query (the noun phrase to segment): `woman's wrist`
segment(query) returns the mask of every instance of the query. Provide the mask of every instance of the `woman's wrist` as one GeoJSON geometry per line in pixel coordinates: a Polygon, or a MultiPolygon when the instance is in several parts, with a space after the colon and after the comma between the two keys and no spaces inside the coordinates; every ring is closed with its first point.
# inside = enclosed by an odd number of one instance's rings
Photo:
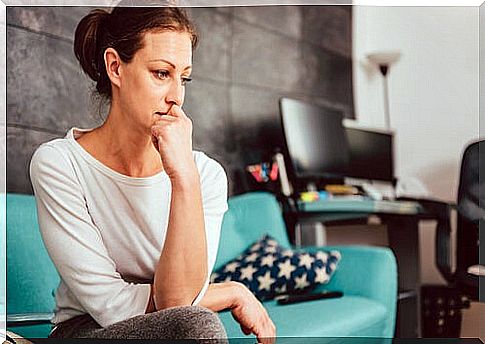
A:
{"type": "Polygon", "coordinates": [[[244,286],[237,282],[230,281],[230,282],[215,283],[211,283],[205,295],[201,301],[199,305],[207,308],[211,310],[216,312],[221,311],[227,309],[233,309],[242,305],[244,297],[244,286]]]}
{"type": "Polygon", "coordinates": [[[230,307],[231,309],[242,306],[247,297],[246,295],[248,290],[242,283],[233,281],[229,281],[231,282],[226,282],[230,285],[232,297],[230,307]]]}
{"type": "Polygon", "coordinates": [[[193,191],[195,187],[200,186],[200,176],[197,168],[194,161],[194,165],[190,168],[185,169],[183,172],[173,173],[169,174],[170,180],[174,189],[188,190],[193,191]]]}

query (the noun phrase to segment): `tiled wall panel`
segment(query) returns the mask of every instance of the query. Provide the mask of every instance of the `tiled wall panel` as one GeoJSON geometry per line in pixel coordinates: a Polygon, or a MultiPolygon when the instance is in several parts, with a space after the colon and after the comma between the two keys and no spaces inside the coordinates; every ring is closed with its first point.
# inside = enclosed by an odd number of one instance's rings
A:
{"type": "Polygon", "coordinates": [[[81,126],[93,126],[96,122],[91,113],[92,109],[89,93],[90,81],[82,72],[72,52],[72,44],[41,34],[29,32],[15,27],[7,27],[7,124],[28,126],[56,132],[64,132],[74,124],[81,126]]]}
{"type": "MultiPolygon", "coordinates": [[[[351,77],[351,9],[344,6],[254,6],[256,7],[188,8],[189,15],[193,18],[200,35],[200,43],[194,55],[194,81],[188,86],[184,109],[192,118],[194,125],[194,148],[205,152],[222,163],[228,173],[231,194],[244,191],[246,183],[240,178],[245,164],[255,162],[268,156],[274,146],[281,144],[282,137],[279,121],[278,99],[284,95],[340,108],[349,117],[353,117],[351,77]]],[[[92,83],[81,71],[73,54],[72,45],[76,24],[91,9],[80,7],[9,7],[7,13],[7,188],[9,192],[32,193],[28,175],[28,163],[35,148],[41,143],[64,134],[71,126],[92,127],[101,124],[104,108],[91,98],[92,83]]]]}
{"type": "Polygon", "coordinates": [[[33,153],[40,143],[44,142],[63,136],[58,134],[50,133],[24,128],[20,128],[9,126],[7,129],[7,192],[13,192],[32,193],[32,189],[29,176],[29,164],[33,153]]]}
{"type": "Polygon", "coordinates": [[[82,17],[90,11],[90,7],[69,7],[8,7],[7,12],[7,21],[8,25],[22,27],[33,31],[45,33],[72,41],[74,38],[74,34],[77,24],[82,17]]]}

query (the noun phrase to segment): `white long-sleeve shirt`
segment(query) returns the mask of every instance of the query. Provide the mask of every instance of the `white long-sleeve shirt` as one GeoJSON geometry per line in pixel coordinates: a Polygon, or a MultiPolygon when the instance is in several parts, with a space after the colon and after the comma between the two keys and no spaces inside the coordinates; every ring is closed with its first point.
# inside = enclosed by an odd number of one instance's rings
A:
{"type": "MultiPolygon", "coordinates": [[[[114,171],[97,160],[79,145],[75,139],[88,130],[72,128],[65,137],[42,144],[33,155],[30,166],[30,176],[36,198],[40,231],[49,254],[61,277],[61,282],[56,292],[56,308],[53,323],[57,324],[75,316],[88,313],[103,327],[145,313],[149,301],[150,287],[166,236],[171,198],[171,183],[165,171],[146,178],[129,177],[114,171]]],[[[199,151],[193,153],[200,177],[206,236],[207,240],[208,274],[206,282],[193,303],[198,304],[208,287],[210,273],[215,263],[223,215],[227,208],[227,178],[222,166],[199,151]]]]}

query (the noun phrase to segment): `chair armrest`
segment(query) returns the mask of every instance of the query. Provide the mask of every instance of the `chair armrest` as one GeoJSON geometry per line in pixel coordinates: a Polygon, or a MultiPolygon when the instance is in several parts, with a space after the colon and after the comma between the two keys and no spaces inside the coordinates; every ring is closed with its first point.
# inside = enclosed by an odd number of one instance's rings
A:
{"type": "Polygon", "coordinates": [[[319,286],[318,290],[324,289],[329,290],[342,291],[346,295],[353,295],[367,297],[380,303],[388,309],[388,327],[385,333],[391,336],[394,332],[398,287],[397,263],[394,254],[389,248],[381,247],[359,246],[324,246],[320,247],[305,247],[301,249],[305,251],[328,250],[337,250],[341,253],[342,257],[335,272],[328,285],[319,286]]]}
{"type": "Polygon", "coordinates": [[[452,270],[451,236],[451,211],[457,208],[455,204],[435,200],[421,199],[419,201],[423,208],[425,213],[433,215],[437,221],[435,240],[435,263],[442,276],[451,284],[454,280],[454,274],[452,270]]]}
{"type": "Polygon", "coordinates": [[[411,200],[419,202],[423,208],[425,214],[432,215],[437,221],[435,241],[435,262],[436,266],[445,280],[450,283],[453,283],[455,279],[455,275],[452,271],[451,256],[452,256],[451,249],[451,218],[450,214],[453,209],[457,210],[457,205],[453,203],[450,203],[434,199],[416,198],[398,198],[398,200],[411,200]]]}

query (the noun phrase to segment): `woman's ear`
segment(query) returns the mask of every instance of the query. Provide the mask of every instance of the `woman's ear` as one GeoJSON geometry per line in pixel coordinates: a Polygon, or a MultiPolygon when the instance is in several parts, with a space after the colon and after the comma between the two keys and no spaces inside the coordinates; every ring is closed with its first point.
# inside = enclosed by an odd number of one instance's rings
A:
{"type": "Polygon", "coordinates": [[[108,76],[112,83],[118,87],[120,87],[121,83],[120,77],[121,73],[120,74],[121,66],[121,59],[118,54],[116,50],[112,48],[107,48],[104,53],[104,58],[106,69],[108,76]]]}

